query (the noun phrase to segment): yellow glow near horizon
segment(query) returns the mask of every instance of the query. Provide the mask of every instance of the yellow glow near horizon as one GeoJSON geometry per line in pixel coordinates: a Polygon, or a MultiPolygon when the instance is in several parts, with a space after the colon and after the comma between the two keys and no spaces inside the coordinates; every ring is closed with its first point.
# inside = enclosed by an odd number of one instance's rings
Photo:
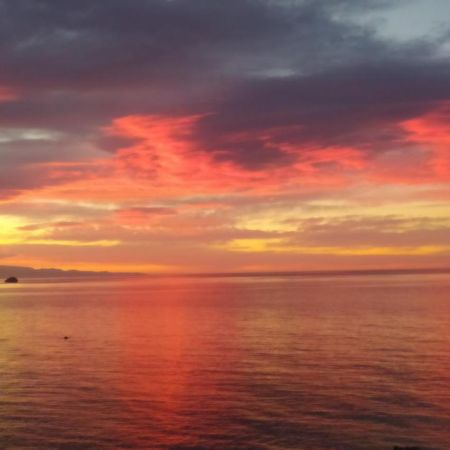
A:
{"type": "Polygon", "coordinates": [[[0,245],[9,245],[17,243],[23,242],[23,233],[18,229],[26,224],[22,219],[13,216],[3,215],[0,218],[0,245]]]}
{"type": "Polygon", "coordinates": [[[33,245],[63,246],[78,247],[111,247],[119,245],[121,241],[115,240],[105,240],[89,241],[67,240],[38,239],[31,239],[23,242],[23,243],[33,245]]]}
{"type": "Polygon", "coordinates": [[[4,215],[0,217],[0,245],[7,245],[11,246],[18,245],[34,245],[84,247],[112,247],[120,244],[120,240],[97,240],[89,241],[71,240],[65,239],[65,240],[45,238],[46,230],[45,228],[24,232],[21,228],[29,224],[22,219],[14,216],[8,216],[4,215]]]}
{"type": "Polygon", "coordinates": [[[360,247],[350,248],[346,247],[314,246],[299,246],[283,245],[283,239],[237,239],[216,247],[232,252],[255,253],[267,253],[317,255],[344,256],[414,256],[427,255],[450,254],[450,246],[444,246],[428,245],[413,247],[402,246],[378,247],[360,247]]]}
{"type": "Polygon", "coordinates": [[[329,203],[320,206],[314,203],[309,203],[306,207],[302,206],[295,208],[291,208],[287,210],[274,208],[268,211],[256,212],[247,216],[241,217],[237,224],[238,228],[266,231],[293,231],[299,226],[289,222],[295,220],[301,221],[312,218],[331,219],[343,219],[350,216],[361,218],[375,219],[386,216],[393,216],[410,220],[425,218],[430,219],[439,219],[446,220],[450,225],[450,211],[448,205],[442,204],[427,204],[414,202],[402,205],[401,211],[397,204],[378,206],[380,205],[368,206],[353,205],[350,203],[344,203],[340,202],[333,205],[329,203]]]}

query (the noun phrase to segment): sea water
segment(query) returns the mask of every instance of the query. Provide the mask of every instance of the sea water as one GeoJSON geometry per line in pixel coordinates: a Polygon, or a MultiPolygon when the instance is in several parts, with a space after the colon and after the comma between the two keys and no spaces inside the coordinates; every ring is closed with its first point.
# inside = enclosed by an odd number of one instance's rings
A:
{"type": "Polygon", "coordinates": [[[450,449],[450,275],[290,276],[269,275],[256,277],[179,277],[65,280],[24,280],[17,285],[0,285],[0,449],[78,449],[239,449],[372,450],[414,445],[429,449],[450,449]]]}

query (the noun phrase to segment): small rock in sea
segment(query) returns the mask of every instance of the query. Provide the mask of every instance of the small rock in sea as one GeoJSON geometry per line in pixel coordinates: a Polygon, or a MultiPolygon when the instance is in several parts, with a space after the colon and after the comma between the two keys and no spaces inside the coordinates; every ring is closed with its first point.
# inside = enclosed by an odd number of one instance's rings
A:
{"type": "Polygon", "coordinates": [[[5,282],[6,283],[18,283],[18,279],[15,277],[10,277],[6,279],[5,282]]]}

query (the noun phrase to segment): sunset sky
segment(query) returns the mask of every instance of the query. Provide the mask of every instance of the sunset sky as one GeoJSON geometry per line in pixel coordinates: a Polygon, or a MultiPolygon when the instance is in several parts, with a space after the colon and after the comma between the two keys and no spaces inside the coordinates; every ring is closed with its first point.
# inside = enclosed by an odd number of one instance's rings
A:
{"type": "Polygon", "coordinates": [[[158,272],[188,272],[418,268],[450,267],[450,0],[0,0],[0,264],[71,269],[158,272]]]}

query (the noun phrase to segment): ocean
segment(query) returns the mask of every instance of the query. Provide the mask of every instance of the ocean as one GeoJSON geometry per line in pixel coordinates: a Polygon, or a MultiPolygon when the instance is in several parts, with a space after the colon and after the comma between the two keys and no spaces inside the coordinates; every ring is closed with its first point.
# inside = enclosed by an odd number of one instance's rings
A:
{"type": "Polygon", "coordinates": [[[16,285],[0,285],[0,449],[65,450],[98,449],[218,449],[391,450],[395,445],[444,450],[450,449],[450,275],[401,275],[397,275],[212,277],[165,277],[63,280],[24,280],[16,285]]]}

